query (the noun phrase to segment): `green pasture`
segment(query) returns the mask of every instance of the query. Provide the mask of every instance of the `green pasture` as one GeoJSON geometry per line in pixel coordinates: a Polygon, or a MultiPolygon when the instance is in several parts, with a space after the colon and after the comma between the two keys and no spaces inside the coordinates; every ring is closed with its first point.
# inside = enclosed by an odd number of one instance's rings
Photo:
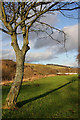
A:
{"type": "MultiPolygon", "coordinates": [[[[22,85],[20,93],[18,99],[17,103],[18,109],[14,110],[8,110],[6,109],[2,111],[2,115],[3,119],[7,120],[9,117],[10,119],[13,118],[15,120],[16,120],[16,118],[22,119],[33,118],[78,118],[78,80],[77,75],[70,75],[68,76],[60,76],[50,77],[44,78],[30,82],[24,82],[22,85]]],[[[3,86],[2,94],[3,96],[3,104],[5,103],[5,99],[9,91],[10,87],[9,85],[7,86],[3,86]]]]}

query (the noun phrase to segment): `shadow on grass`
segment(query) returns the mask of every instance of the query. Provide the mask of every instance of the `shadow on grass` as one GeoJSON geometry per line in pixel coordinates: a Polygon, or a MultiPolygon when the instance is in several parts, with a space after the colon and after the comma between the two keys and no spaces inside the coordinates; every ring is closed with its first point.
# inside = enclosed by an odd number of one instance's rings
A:
{"type": "Polygon", "coordinates": [[[72,83],[73,81],[77,81],[78,79],[78,77],[72,77],[71,79],[72,83]]]}
{"type": "Polygon", "coordinates": [[[17,103],[17,106],[20,108],[27,103],[31,102],[38,99],[46,96],[53,92],[54,92],[62,88],[75,81],[76,80],[71,80],[71,81],[57,88],[47,92],[43,94],[37,96],[29,99],[27,100],[22,101],[17,103]]]}

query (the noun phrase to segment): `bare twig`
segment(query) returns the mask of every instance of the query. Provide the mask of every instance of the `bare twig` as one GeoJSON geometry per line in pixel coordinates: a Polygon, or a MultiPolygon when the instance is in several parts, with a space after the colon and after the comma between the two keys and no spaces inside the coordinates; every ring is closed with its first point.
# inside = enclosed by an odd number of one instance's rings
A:
{"type": "Polygon", "coordinates": [[[1,28],[0,29],[1,31],[7,34],[11,35],[12,33],[5,30],[1,28]]]}

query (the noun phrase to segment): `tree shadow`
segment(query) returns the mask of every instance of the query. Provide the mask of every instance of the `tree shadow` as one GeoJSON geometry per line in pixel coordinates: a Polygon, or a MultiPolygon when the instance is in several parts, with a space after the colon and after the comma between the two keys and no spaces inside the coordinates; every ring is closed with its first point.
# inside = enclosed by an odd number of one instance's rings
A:
{"type": "Polygon", "coordinates": [[[40,98],[42,98],[50,94],[51,93],[56,91],[62,88],[75,81],[76,80],[71,80],[71,81],[59,87],[49,91],[43,94],[37,96],[29,99],[27,100],[22,101],[17,103],[17,106],[20,108],[27,103],[34,101],[40,98]]]}

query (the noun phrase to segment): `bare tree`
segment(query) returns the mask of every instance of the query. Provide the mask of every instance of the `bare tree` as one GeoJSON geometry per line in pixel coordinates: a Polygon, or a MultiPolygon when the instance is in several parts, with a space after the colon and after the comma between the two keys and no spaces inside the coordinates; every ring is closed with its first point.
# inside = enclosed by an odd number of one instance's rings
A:
{"type": "Polygon", "coordinates": [[[40,20],[41,17],[45,17],[46,14],[53,14],[57,11],[64,15],[64,16],[66,15],[62,12],[65,11],[70,11],[75,10],[80,8],[80,6],[75,2],[40,2],[36,0],[36,2],[32,1],[24,2],[1,2],[2,17],[1,20],[5,27],[6,28],[0,28],[0,30],[11,36],[11,45],[13,48],[15,52],[16,56],[16,71],[15,78],[10,90],[6,99],[5,107],[10,108],[15,108],[20,89],[22,83],[24,70],[24,66],[25,56],[27,52],[30,48],[29,46],[29,42],[28,37],[30,32],[30,34],[33,32],[39,33],[40,32],[45,32],[47,36],[48,36],[52,39],[60,43],[60,41],[53,38],[52,34],[54,29],[63,34],[64,38],[64,44],[66,39],[65,34],[65,32],[48,24],[41,21],[40,20]],[[18,41],[17,36],[18,34],[22,34],[23,38],[23,45],[21,49],[20,48],[17,39],[18,41]],[[40,30],[39,25],[44,26],[45,29],[41,29],[40,30]],[[20,32],[19,33],[19,28],[22,31],[20,32]],[[49,30],[51,32],[48,32],[48,28],[49,30]]]}

